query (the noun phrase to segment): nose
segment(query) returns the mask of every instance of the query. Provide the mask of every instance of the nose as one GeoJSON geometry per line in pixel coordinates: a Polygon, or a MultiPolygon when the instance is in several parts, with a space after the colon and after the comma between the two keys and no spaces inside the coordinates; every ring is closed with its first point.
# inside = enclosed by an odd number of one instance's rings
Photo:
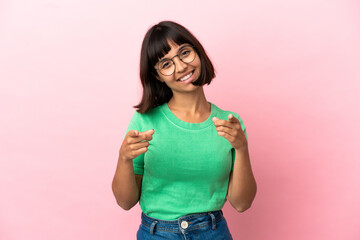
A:
{"type": "Polygon", "coordinates": [[[184,72],[185,68],[186,70],[187,64],[188,63],[184,63],[183,61],[181,61],[179,57],[175,57],[173,60],[175,65],[176,72],[184,72]]]}

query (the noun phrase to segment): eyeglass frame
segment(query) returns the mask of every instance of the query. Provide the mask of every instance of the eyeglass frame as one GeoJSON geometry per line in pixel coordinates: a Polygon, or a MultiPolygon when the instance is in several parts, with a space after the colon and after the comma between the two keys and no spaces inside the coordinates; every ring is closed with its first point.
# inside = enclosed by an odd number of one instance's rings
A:
{"type": "Polygon", "coordinates": [[[179,57],[180,60],[184,63],[190,63],[194,61],[196,57],[197,53],[196,51],[196,47],[192,45],[188,44],[183,46],[178,50],[178,51],[176,55],[171,58],[167,58],[163,59],[157,63],[158,67],[155,68],[155,70],[156,70],[161,74],[165,76],[170,76],[175,73],[176,67],[175,63],[172,59],[176,58],[174,57],[179,57]],[[183,48],[185,48],[186,47],[190,47],[194,50],[195,54],[195,55],[194,59],[190,62],[185,62],[180,58],[179,53],[183,48]],[[159,66],[161,62],[165,60],[169,60],[173,63],[174,67],[174,70],[171,74],[167,75],[163,74],[159,69],[159,66]]]}

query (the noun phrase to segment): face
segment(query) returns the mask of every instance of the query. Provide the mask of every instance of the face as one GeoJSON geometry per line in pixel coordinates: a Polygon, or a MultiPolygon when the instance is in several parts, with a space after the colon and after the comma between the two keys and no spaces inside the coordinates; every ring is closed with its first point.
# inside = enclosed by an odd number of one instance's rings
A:
{"type": "MultiPolygon", "coordinates": [[[[187,92],[195,90],[200,87],[192,84],[191,83],[197,80],[200,75],[201,71],[201,62],[198,54],[195,54],[195,57],[193,61],[189,63],[186,63],[180,60],[179,56],[174,56],[178,54],[180,49],[183,49],[184,46],[189,46],[189,44],[185,44],[179,45],[169,40],[169,44],[171,48],[169,52],[159,60],[155,67],[158,67],[158,63],[165,59],[170,59],[174,62],[175,68],[174,73],[168,76],[161,74],[159,70],[157,70],[157,75],[158,73],[157,79],[163,82],[174,92],[187,92]]],[[[187,54],[183,53],[179,52],[182,54],[187,54]]]]}

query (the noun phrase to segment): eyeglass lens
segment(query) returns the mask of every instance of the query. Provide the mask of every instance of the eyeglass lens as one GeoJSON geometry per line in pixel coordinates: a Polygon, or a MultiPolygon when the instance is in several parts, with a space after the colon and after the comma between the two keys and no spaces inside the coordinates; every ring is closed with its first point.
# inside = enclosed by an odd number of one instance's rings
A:
{"type": "MultiPolygon", "coordinates": [[[[181,61],[182,61],[185,63],[189,63],[193,61],[196,55],[194,49],[190,46],[186,46],[182,48],[181,48],[177,55],[181,61]]],[[[165,59],[160,62],[158,67],[161,74],[162,73],[164,75],[172,75],[175,70],[175,65],[172,59],[165,59]]]]}

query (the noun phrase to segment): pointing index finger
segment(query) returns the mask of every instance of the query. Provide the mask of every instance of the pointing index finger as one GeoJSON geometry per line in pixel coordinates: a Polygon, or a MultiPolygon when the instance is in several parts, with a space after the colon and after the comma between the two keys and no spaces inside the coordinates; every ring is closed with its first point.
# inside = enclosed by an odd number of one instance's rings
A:
{"type": "Polygon", "coordinates": [[[213,117],[212,119],[214,123],[214,124],[216,127],[223,126],[230,127],[231,123],[230,125],[230,121],[225,120],[217,118],[218,117],[213,117]]]}
{"type": "Polygon", "coordinates": [[[150,129],[152,130],[143,131],[145,132],[140,132],[139,135],[143,135],[150,134],[152,135],[154,133],[154,129],[150,129]]]}
{"type": "Polygon", "coordinates": [[[220,119],[216,117],[214,117],[212,118],[213,122],[215,122],[220,119]]]}
{"type": "Polygon", "coordinates": [[[152,130],[149,130],[142,132],[139,133],[139,137],[142,137],[143,139],[150,140],[152,139],[152,135],[154,134],[154,129],[150,129],[152,130]]]}

